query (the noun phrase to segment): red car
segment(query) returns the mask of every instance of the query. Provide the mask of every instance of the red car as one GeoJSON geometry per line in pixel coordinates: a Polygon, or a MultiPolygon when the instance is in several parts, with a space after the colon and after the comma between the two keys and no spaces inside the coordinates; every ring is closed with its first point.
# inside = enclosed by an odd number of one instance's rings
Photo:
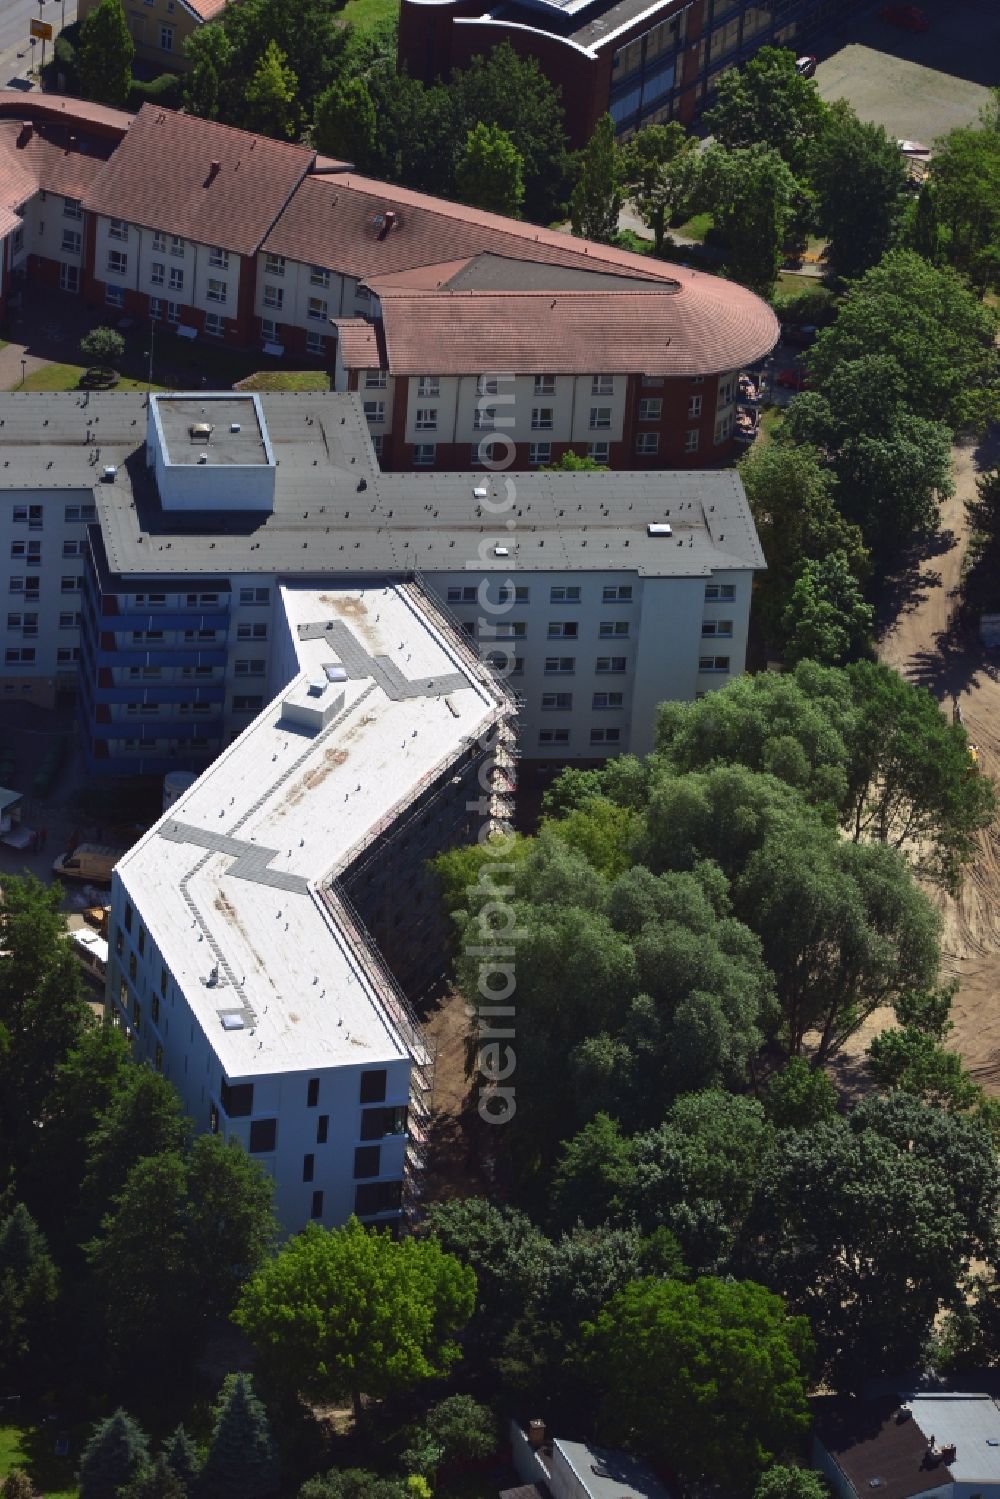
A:
{"type": "Polygon", "coordinates": [[[775,385],[782,388],[790,389],[797,392],[807,389],[809,384],[808,376],[805,370],[798,366],[793,365],[781,370],[775,377],[775,385]]]}
{"type": "Polygon", "coordinates": [[[891,3],[884,6],[881,13],[882,19],[901,28],[916,32],[923,32],[928,30],[930,22],[927,13],[918,7],[913,5],[891,3]]]}

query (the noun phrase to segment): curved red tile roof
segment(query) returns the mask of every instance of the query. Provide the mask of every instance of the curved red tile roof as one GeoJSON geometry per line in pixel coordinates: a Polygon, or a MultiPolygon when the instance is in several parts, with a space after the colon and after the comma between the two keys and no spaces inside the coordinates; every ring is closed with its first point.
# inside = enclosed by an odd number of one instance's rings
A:
{"type": "MultiPolygon", "coordinates": [[[[403,376],[426,373],[429,358],[440,374],[475,374],[494,369],[528,374],[599,369],[614,373],[639,373],[651,376],[684,377],[717,373],[754,363],[771,351],[779,336],[778,320],[765,302],[737,284],[694,272],[681,272],[684,277],[671,292],[651,284],[648,290],[599,291],[517,292],[429,292],[382,289],[380,300],[388,371],[403,376]]],[[[372,341],[345,332],[352,325],[340,323],[341,355],[348,367],[371,367],[372,341]]]]}

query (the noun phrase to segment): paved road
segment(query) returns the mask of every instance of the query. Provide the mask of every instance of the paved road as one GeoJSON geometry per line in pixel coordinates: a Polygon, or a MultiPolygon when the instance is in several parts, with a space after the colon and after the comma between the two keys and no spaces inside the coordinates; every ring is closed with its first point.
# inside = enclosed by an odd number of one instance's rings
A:
{"type": "MultiPolygon", "coordinates": [[[[66,25],[76,18],[77,0],[66,0],[65,7],[57,0],[20,0],[0,0],[0,86],[6,86],[9,79],[24,74],[32,60],[31,54],[37,51],[40,61],[41,43],[37,41],[34,49],[29,42],[30,19],[39,17],[52,23],[55,33],[61,28],[64,10],[66,25]]],[[[46,44],[46,62],[51,58],[51,44],[46,44]]]]}

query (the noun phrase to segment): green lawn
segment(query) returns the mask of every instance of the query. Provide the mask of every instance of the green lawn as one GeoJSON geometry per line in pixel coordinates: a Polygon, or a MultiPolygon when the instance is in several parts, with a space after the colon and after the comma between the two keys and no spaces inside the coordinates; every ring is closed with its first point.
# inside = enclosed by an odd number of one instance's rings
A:
{"type": "Polygon", "coordinates": [[[319,390],[328,391],[330,387],[330,377],[324,370],[291,371],[275,370],[257,372],[240,381],[238,389],[250,391],[308,391],[319,390]]]}
{"type": "MultiPolygon", "coordinates": [[[[23,384],[18,380],[13,388],[31,391],[65,391],[78,389],[80,379],[87,367],[82,365],[55,363],[43,366],[27,375],[23,384]]],[[[156,384],[151,386],[146,382],[122,376],[113,388],[116,391],[126,392],[131,391],[163,390],[167,388],[156,384]]]]}
{"type": "Polygon", "coordinates": [[[399,9],[398,0],[348,0],[341,13],[342,19],[349,22],[360,30],[370,29],[382,22],[395,18],[399,9]]]}
{"type": "Polygon", "coordinates": [[[64,1459],[56,1458],[53,1451],[56,1433],[55,1422],[36,1427],[22,1423],[1,1422],[0,1427],[0,1479],[5,1478],[13,1468],[27,1467],[36,1486],[47,1499],[77,1499],[78,1489],[74,1481],[74,1471],[78,1458],[78,1441],[76,1445],[77,1456],[64,1459]]]}
{"type": "Polygon", "coordinates": [[[712,215],[708,213],[701,213],[676,226],[671,226],[668,232],[675,232],[691,239],[703,242],[707,233],[713,225],[712,215]]]}

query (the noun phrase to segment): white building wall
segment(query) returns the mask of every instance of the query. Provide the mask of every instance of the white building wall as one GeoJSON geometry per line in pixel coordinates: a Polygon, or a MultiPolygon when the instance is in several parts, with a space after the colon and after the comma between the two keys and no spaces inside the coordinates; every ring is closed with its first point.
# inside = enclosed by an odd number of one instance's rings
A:
{"type": "MultiPolygon", "coordinates": [[[[107,1005],[113,1020],[126,1032],[134,1056],[163,1074],[178,1089],[184,1109],[199,1132],[216,1132],[239,1141],[275,1181],[275,1210],[285,1233],[297,1232],[312,1220],[331,1226],[345,1222],[355,1210],[359,1185],[400,1180],[404,1172],[405,1135],[363,1140],[362,1074],[386,1071],[384,1097],[370,1107],[405,1108],[409,1101],[410,1060],[368,1058],[364,1064],[225,1078],[218,1057],[183,990],[166,967],[149,931],[157,912],[145,912],[118,871],[112,880],[107,1005]],[[222,1105],[222,1085],[253,1084],[253,1103],[250,1115],[228,1118],[222,1105]],[[251,1125],[275,1120],[274,1149],[253,1149],[251,1125]],[[370,1155],[355,1156],[377,1147],[379,1154],[374,1177],[370,1155]]],[[[206,948],[206,976],[212,957],[206,948]]]]}

